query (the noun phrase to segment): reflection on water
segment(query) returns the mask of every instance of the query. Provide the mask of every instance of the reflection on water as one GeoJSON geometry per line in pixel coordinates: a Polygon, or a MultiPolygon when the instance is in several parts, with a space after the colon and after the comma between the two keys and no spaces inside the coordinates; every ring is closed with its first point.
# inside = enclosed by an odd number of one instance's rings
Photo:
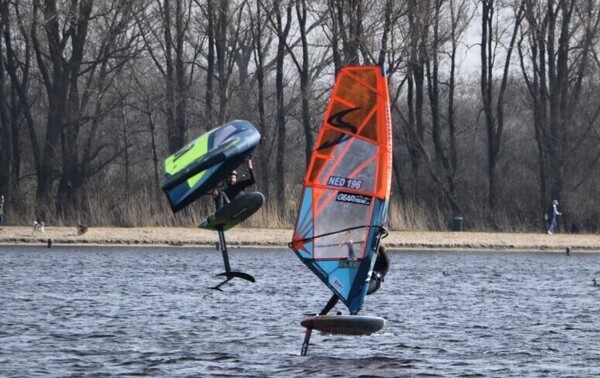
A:
{"type": "Polygon", "coordinates": [[[207,289],[220,281],[214,275],[223,271],[221,256],[216,250],[184,248],[59,247],[55,248],[0,246],[0,376],[80,376],[85,375],[218,376],[447,376],[470,375],[497,376],[596,376],[600,375],[599,328],[600,287],[592,286],[592,277],[600,278],[599,255],[573,253],[571,257],[555,253],[391,252],[391,269],[380,291],[368,297],[362,313],[387,318],[386,329],[374,335],[360,337],[313,334],[308,357],[299,356],[304,330],[299,324],[305,312],[318,312],[330,296],[329,292],[289,250],[231,249],[230,256],[232,268],[254,275],[256,284],[235,279],[223,287],[224,292],[207,289]]]}

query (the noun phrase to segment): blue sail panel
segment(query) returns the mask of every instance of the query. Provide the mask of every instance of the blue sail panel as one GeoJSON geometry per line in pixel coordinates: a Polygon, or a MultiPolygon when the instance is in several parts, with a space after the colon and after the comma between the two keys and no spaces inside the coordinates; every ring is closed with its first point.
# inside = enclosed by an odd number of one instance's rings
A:
{"type": "MultiPolygon", "coordinates": [[[[300,258],[314,273],[325,284],[335,293],[336,293],[352,314],[356,313],[362,308],[376,256],[376,251],[381,233],[381,227],[366,226],[351,230],[366,234],[366,241],[367,249],[362,259],[351,258],[352,253],[347,253],[348,258],[315,258],[315,245],[317,250],[326,246],[320,241],[329,240],[334,236],[346,235],[348,231],[344,231],[323,237],[314,238],[310,237],[305,242],[292,244],[294,249],[300,258]]],[[[384,213],[384,209],[387,205],[387,201],[377,200],[374,208],[378,216],[384,213]]],[[[335,249],[349,249],[348,243],[335,245],[335,249]]],[[[353,243],[354,247],[359,243],[353,243]]]]}

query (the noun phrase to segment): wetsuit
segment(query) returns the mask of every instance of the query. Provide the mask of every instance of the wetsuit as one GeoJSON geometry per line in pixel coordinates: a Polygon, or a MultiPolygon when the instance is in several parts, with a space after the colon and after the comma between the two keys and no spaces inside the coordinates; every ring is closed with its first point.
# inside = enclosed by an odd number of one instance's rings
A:
{"type": "Polygon", "coordinates": [[[384,282],[384,278],[387,274],[389,269],[390,261],[384,247],[380,246],[377,258],[374,266],[372,275],[369,284],[369,288],[367,292],[367,296],[371,294],[378,290],[382,282],[384,282]]]}
{"type": "Polygon", "coordinates": [[[239,181],[232,185],[228,183],[226,188],[219,191],[218,195],[215,199],[215,204],[217,209],[221,208],[224,205],[232,201],[243,193],[246,188],[256,183],[252,168],[249,171],[249,178],[239,181]]]}

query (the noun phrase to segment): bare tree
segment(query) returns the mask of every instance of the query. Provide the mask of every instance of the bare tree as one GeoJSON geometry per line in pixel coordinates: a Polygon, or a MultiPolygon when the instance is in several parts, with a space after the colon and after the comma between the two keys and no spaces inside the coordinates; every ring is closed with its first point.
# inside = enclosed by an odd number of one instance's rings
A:
{"type": "MultiPolygon", "coordinates": [[[[450,45],[449,58],[450,70],[448,80],[448,92],[447,113],[446,117],[448,134],[448,147],[447,145],[448,154],[445,165],[446,175],[448,183],[448,189],[452,197],[456,199],[456,187],[455,183],[458,167],[457,127],[455,103],[455,94],[457,87],[457,53],[458,47],[463,36],[473,15],[472,11],[469,7],[470,2],[462,0],[452,0],[449,2],[450,18],[450,45]]],[[[458,209],[453,210],[458,211],[458,209]]]]}
{"type": "Polygon", "coordinates": [[[4,64],[6,55],[8,60],[9,53],[5,52],[5,44],[10,44],[10,30],[8,1],[0,1],[0,29],[3,37],[0,41],[0,194],[8,193],[8,189],[12,186],[11,164],[10,163],[12,155],[12,123],[9,117],[9,94],[7,93],[8,85],[7,71],[4,64]]]}
{"type": "Polygon", "coordinates": [[[455,179],[458,166],[455,119],[454,114],[454,95],[456,87],[456,56],[459,39],[464,32],[470,17],[467,1],[451,1],[447,2],[436,0],[434,3],[432,29],[429,58],[426,63],[427,79],[427,88],[431,118],[431,133],[435,158],[433,162],[436,176],[442,176],[434,179],[442,185],[438,188],[447,199],[450,208],[455,215],[462,212],[457,200],[455,190],[455,179]],[[440,61],[446,54],[444,46],[449,43],[448,59],[449,71],[447,85],[440,73],[440,61]],[[443,111],[442,96],[447,102],[446,112],[443,111]]]}
{"type": "MultiPolygon", "coordinates": [[[[269,51],[269,47],[273,38],[267,26],[267,21],[270,17],[260,0],[256,0],[255,11],[251,13],[251,26],[254,63],[256,67],[255,75],[258,118],[257,121],[257,126],[263,140],[268,140],[266,135],[267,131],[266,96],[265,80],[267,73],[266,61],[269,51]]],[[[272,155],[272,149],[265,148],[263,143],[263,148],[259,148],[258,155],[260,164],[263,168],[261,171],[262,191],[268,201],[270,197],[270,188],[268,164],[272,155]]]]}
{"type": "Polygon", "coordinates": [[[228,45],[228,25],[230,22],[230,0],[219,1],[216,11],[216,19],[214,24],[215,28],[215,40],[217,73],[219,105],[218,122],[220,124],[224,122],[226,117],[228,106],[229,85],[233,68],[233,61],[232,56],[227,53],[231,46],[232,49],[236,47],[228,45]]]}
{"type": "MultiPolygon", "coordinates": [[[[31,97],[27,91],[28,61],[16,63],[16,54],[11,47],[8,73],[13,77],[12,83],[22,103],[27,105],[22,108],[28,128],[38,185],[36,195],[42,217],[49,217],[47,211],[53,204],[54,190],[58,189],[58,204],[68,204],[73,193],[92,175],[99,171],[86,169],[98,155],[82,153],[82,127],[91,120],[98,122],[99,113],[87,113],[91,102],[95,105],[100,102],[105,92],[101,84],[103,80],[112,80],[122,66],[123,59],[109,60],[116,55],[120,55],[131,46],[130,42],[135,39],[135,33],[121,39],[128,29],[133,2],[123,2],[119,7],[107,7],[94,14],[94,1],[74,1],[67,5],[54,1],[47,1],[41,4],[39,0],[34,0],[28,12],[22,12],[16,3],[14,9],[25,44],[26,58],[30,40],[36,60],[38,73],[45,90],[46,114],[46,123],[43,133],[39,130],[30,111],[31,97]],[[89,45],[90,29],[94,33],[97,44],[89,45]],[[42,139],[43,147],[38,145],[38,139],[42,139]],[[96,28],[90,28],[91,21],[95,23],[96,28]],[[54,185],[57,179],[59,184],[57,189],[54,185]]],[[[91,146],[89,138],[86,143],[87,149],[91,146]]],[[[5,40],[12,39],[6,33],[5,40]]]]}
{"type": "Polygon", "coordinates": [[[425,135],[424,111],[425,101],[425,67],[427,56],[427,43],[429,36],[429,25],[431,21],[431,16],[430,1],[409,0],[409,9],[407,13],[409,32],[409,50],[407,60],[407,85],[408,131],[407,135],[408,145],[408,150],[410,154],[414,179],[417,179],[422,161],[422,150],[418,145],[423,143],[425,135]]]}
{"type": "Polygon", "coordinates": [[[509,71],[512,55],[521,21],[523,17],[523,5],[517,5],[516,12],[513,21],[512,32],[510,36],[510,41],[507,45],[500,86],[495,94],[494,64],[498,59],[497,53],[500,43],[498,39],[502,34],[503,25],[498,22],[495,13],[500,11],[498,4],[493,0],[481,0],[481,22],[482,26],[481,47],[481,73],[480,86],[487,133],[488,165],[488,202],[490,213],[490,221],[494,223],[494,215],[497,211],[498,195],[498,181],[496,168],[500,153],[504,123],[504,97],[510,72],[509,71]],[[496,112],[493,108],[494,97],[496,97],[496,112]]]}
{"type": "Polygon", "coordinates": [[[65,170],[65,180],[69,182],[76,177],[73,160],[78,145],[80,108],[79,85],[78,81],[84,58],[84,52],[90,18],[93,6],[93,1],[72,2],[63,15],[58,8],[56,0],[47,1],[42,5],[39,0],[33,0],[33,21],[31,29],[31,35],[38,66],[45,86],[48,102],[48,110],[46,124],[46,137],[43,149],[43,155],[37,172],[38,180],[37,199],[43,204],[50,203],[53,182],[56,177],[60,177],[61,173],[58,167],[62,165],[65,170]],[[64,18],[65,25],[60,24],[64,18]]]}
{"type": "Polygon", "coordinates": [[[371,56],[367,50],[365,43],[364,29],[363,24],[365,20],[365,0],[328,0],[329,26],[331,32],[330,36],[335,72],[337,74],[343,65],[355,65],[363,63],[371,56]]]}
{"type": "Polygon", "coordinates": [[[191,75],[189,67],[193,62],[195,56],[193,52],[186,55],[186,42],[190,23],[192,0],[156,0],[155,6],[147,6],[145,16],[137,17],[137,22],[142,32],[147,50],[155,63],[165,82],[165,100],[164,109],[166,117],[168,146],[169,152],[173,153],[183,147],[185,141],[187,113],[187,101],[189,89],[188,76],[191,75]]]}
{"type": "MultiPolygon", "coordinates": [[[[149,222],[176,224],[180,221],[150,216],[164,210],[158,196],[162,158],[182,146],[188,134],[240,116],[256,124],[264,138],[254,157],[259,167],[259,188],[269,196],[270,209],[284,215],[291,188],[299,187],[300,171],[311,156],[315,127],[331,89],[332,76],[345,64],[378,64],[386,67],[393,106],[394,146],[394,198],[423,211],[425,228],[446,227],[448,210],[465,216],[475,228],[506,227],[528,229],[552,196],[564,201],[565,218],[580,218],[585,229],[596,230],[600,213],[594,211],[600,191],[600,112],[597,97],[600,69],[597,46],[600,8],[597,0],[496,1],[492,0],[325,0],[72,0],[0,1],[0,190],[21,205],[28,222],[35,209],[29,206],[31,188],[37,188],[39,217],[56,216],[65,223],[93,216],[92,206],[109,209],[100,224],[140,224],[129,215],[144,213],[149,222]],[[483,11],[475,22],[482,27],[481,76],[473,79],[461,75],[461,48],[467,41],[465,32],[473,5],[483,11]],[[515,76],[512,48],[517,42],[522,76],[515,76]],[[509,210],[496,205],[509,198],[518,204],[509,210]],[[95,188],[113,185],[108,196],[95,188]],[[499,215],[491,223],[489,210],[499,215]],[[137,195],[124,198],[138,187],[137,195]],[[147,208],[148,198],[157,207],[147,208]]],[[[186,216],[200,209],[194,205],[186,216]]]]}
{"type": "Polygon", "coordinates": [[[540,209],[544,209],[550,199],[563,199],[566,173],[565,168],[575,156],[569,152],[578,150],[579,145],[585,138],[577,137],[590,131],[590,127],[582,127],[579,115],[583,88],[582,84],[590,73],[590,64],[593,54],[593,42],[598,36],[599,11],[594,2],[571,0],[560,0],[541,3],[530,1],[524,2],[527,27],[524,31],[524,38],[518,42],[523,76],[532,101],[533,119],[538,150],[540,191],[540,209]]]}
{"type": "Polygon", "coordinates": [[[10,101],[7,93],[5,98],[4,107],[10,102],[8,120],[3,117],[3,122],[8,121],[11,125],[5,124],[8,129],[4,143],[11,143],[6,152],[11,151],[3,163],[9,165],[10,176],[5,183],[10,188],[9,182],[19,185],[21,177],[22,150],[20,140],[21,129],[20,124],[24,123],[31,147],[32,165],[38,172],[41,159],[41,153],[35,128],[34,115],[32,111],[33,104],[38,96],[30,96],[29,90],[32,85],[31,74],[32,68],[31,39],[27,29],[26,16],[21,12],[20,4],[15,2],[12,7],[13,17],[11,17],[11,11],[8,1],[3,3],[1,16],[3,25],[3,41],[6,48],[6,71],[10,78],[10,101]],[[15,49],[13,46],[13,40],[20,41],[15,49]],[[9,23],[11,19],[15,20],[13,24],[9,23]],[[20,34],[15,36],[17,29],[20,34]]]}
{"type": "Polygon", "coordinates": [[[286,42],[289,55],[295,66],[300,77],[301,116],[304,141],[305,162],[306,166],[309,164],[314,143],[314,134],[313,117],[311,116],[310,105],[312,83],[326,68],[330,61],[328,55],[322,55],[319,57],[318,50],[311,47],[309,40],[309,34],[322,24],[324,18],[324,14],[316,13],[312,14],[312,18],[316,21],[307,25],[309,14],[309,8],[306,0],[300,0],[295,3],[296,12],[296,16],[298,20],[298,30],[300,34],[300,43],[301,59],[298,59],[297,55],[292,47],[286,42]]]}
{"type": "Polygon", "coordinates": [[[146,121],[147,130],[149,135],[150,143],[151,158],[153,170],[153,188],[158,190],[160,180],[158,134],[157,108],[160,101],[160,96],[156,94],[157,91],[152,87],[157,83],[149,83],[148,80],[144,80],[144,76],[149,76],[146,71],[140,70],[139,67],[131,67],[131,88],[136,95],[132,96],[122,95],[121,98],[129,98],[128,106],[137,112],[139,112],[146,121]]]}
{"type": "Polygon", "coordinates": [[[284,98],[285,87],[284,72],[284,62],[288,35],[292,24],[292,12],[293,6],[292,2],[286,0],[286,5],[282,4],[281,0],[274,0],[273,5],[277,38],[276,69],[275,89],[276,91],[276,119],[277,141],[276,170],[276,182],[277,202],[280,207],[281,211],[283,211],[286,200],[285,172],[286,128],[285,99],[284,98]]]}
{"type": "Polygon", "coordinates": [[[302,64],[297,64],[298,71],[300,76],[302,103],[302,119],[305,142],[305,156],[306,166],[308,166],[312,152],[314,141],[312,130],[312,125],[309,107],[309,90],[310,86],[309,79],[309,48],[307,32],[307,6],[305,0],[301,0],[296,3],[296,15],[298,19],[299,28],[300,32],[302,57],[302,64]]]}
{"type": "Polygon", "coordinates": [[[206,7],[205,16],[207,20],[206,36],[208,41],[206,63],[206,79],[205,102],[205,117],[208,125],[213,125],[213,104],[214,90],[213,86],[215,74],[215,29],[216,15],[213,0],[206,0],[206,7]]]}

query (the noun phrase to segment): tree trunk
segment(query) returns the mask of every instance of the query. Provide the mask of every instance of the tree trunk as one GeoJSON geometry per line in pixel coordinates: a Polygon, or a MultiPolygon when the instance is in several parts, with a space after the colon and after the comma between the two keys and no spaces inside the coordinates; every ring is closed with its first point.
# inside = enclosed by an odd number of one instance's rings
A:
{"type": "Polygon", "coordinates": [[[228,67],[229,65],[227,51],[228,47],[227,40],[227,26],[229,22],[229,14],[230,0],[221,0],[218,7],[216,29],[217,29],[216,42],[217,69],[218,75],[219,104],[218,121],[219,125],[225,122],[228,111],[228,97],[230,77],[228,73],[228,67]]]}
{"type": "Polygon", "coordinates": [[[264,32],[266,29],[264,24],[261,4],[257,3],[255,16],[252,27],[254,50],[254,60],[256,67],[258,122],[257,126],[262,138],[261,145],[258,150],[258,156],[261,168],[260,172],[261,182],[261,188],[267,202],[270,197],[270,187],[269,160],[270,149],[265,145],[264,141],[268,139],[266,135],[267,130],[266,126],[267,122],[265,100],[265,56],[266,52],[263,44],[264,32]]]}
{"type": "Polygon", "coordinates": [[[309,47],[306,26],[307,13],[306,2],[305,0],[301,0],[296,3],[296,12],[299,24],[302,52],[302,67],[298,70],[300,75],[300,79],[302,111],[302,121],[304,134],[305,148],[305,164],[308,168],[314,145],[314,138],[312,128],[312,121],[310,111],[309,93],[310,87],[309,79],[310,75],[309,68],[309,47]]]}
{"type": "Polygon", "coordinates": [[[166,76],[165,79],[166,91],[165,95],[166,99],[165,104],[166,121],[167,129],[168,150],[171,155],[181,148],[181,142],[179,138],[175,117],[175,101],[176,96],[175,89],[176,83],[173,56],[173,52],[174,44],[171,32],[171,0],[164,0],[164,18],[163,25],[164,29],[166,76]]]}
{"type": "Polygon", "coordinates": [[[175,46],[175,119],[176,141],[173,141],[178,144],[177,150],[181,149],[185,144],[186,139],[185,136],[187,128],[186,124],[187,114],[187,105],[188,87],[186,82],[185,53],[184,48],[185,38],[185,34],[188,26],[185,20],[185,10],[182,4],[182,0],[176,0],[175,31],[176,31],[175,46]]]}
{"type": "Polygon", "coordinates": [[[205,115],[207,123],[206,127],[209,129],[213,127],[214,117],[213,103],[214,91],[213,87],[215,58],[215,20],[216,18],[214,8],[213,0],[207,0],[207,23],[208,21],[207,32],[208,45],[207,60],[206,87],[205,96],[205,115]]]}
{"type": "Polygon", "coordinates": [[[74,193],[82,184],[82,178],[80,170],[79,147],[79,140],[81,116],[81,110],[79,90],[79,78],[81,67],[84,57],[84,53],[90,16],[94,2],[90,0],[80,4],[79,11],[70,22],[74,32],[71,39],[71,55],[69,63],[64,69],[68,74],[69,85],[67,99],[67,107],[63,116],[65,120],[61,132],[61,139],[62,173],[60,178],[57,196],[58,200],[57,205],[58,216],[63,215],[74,202],[74,193]]]}
{"type": "MultiPolygon", "coordinates": [[[[8,194],[11,187],[11,167],[12,145],[13,140],[11,130],[12,126],[9,117],[8,107],[9,99],[5,89],[9,88],[3,56],[5,56],[3,38],[0,42],[0,195],[8,194]]],[[[0,29],[3,36],[9,32],[8,3],[4,1],[0,5],[0,29]]],[[[11,39],[8,36],[8,41],[11,39]]]]}
{"type": "Polygon", "coordinates": [[[59,19],[55,1],[46,1],[41,8],[39,0],[33,0],[33,19],[37,21],[32,24],[31,35],[39,69],[45,85],[48,101],[48,109],[46,117],[46,138],[44,144],[41,162],[37,170],[38,184],[36,195],[36,212],[40,218],[48,220],[53,202],[52,185],[56,178],[60,176],[60,171],[56,168],[61,166],[59,159],[60,137],[65,126],[63,120],[66,110],[71,72],[67,66],[63,56],[65,42],[61,37],[59,19]],[[38,25],[43,25],[41,30],[45,33],[48,54],[42,47],[38,38],[38,25]],[[39,20],[41,10],[43,19],[39,20]]]}
{"type": "Polygon", "coordinates": [[[285,167],[286,135],[286,123],[284,93],[285,88],[284,81],[284,62],[286,47],[286,41],[291,25],[291,10],[292,4],[288,2],[285,16],[287,21],[284,27],[280,0],[275,0],[274,7],[278,39],[276,61],[276,124],[277,134],[276,179],[277,203],[280,210],[280,215],[284,215],[286,206],[285,167]]]}

